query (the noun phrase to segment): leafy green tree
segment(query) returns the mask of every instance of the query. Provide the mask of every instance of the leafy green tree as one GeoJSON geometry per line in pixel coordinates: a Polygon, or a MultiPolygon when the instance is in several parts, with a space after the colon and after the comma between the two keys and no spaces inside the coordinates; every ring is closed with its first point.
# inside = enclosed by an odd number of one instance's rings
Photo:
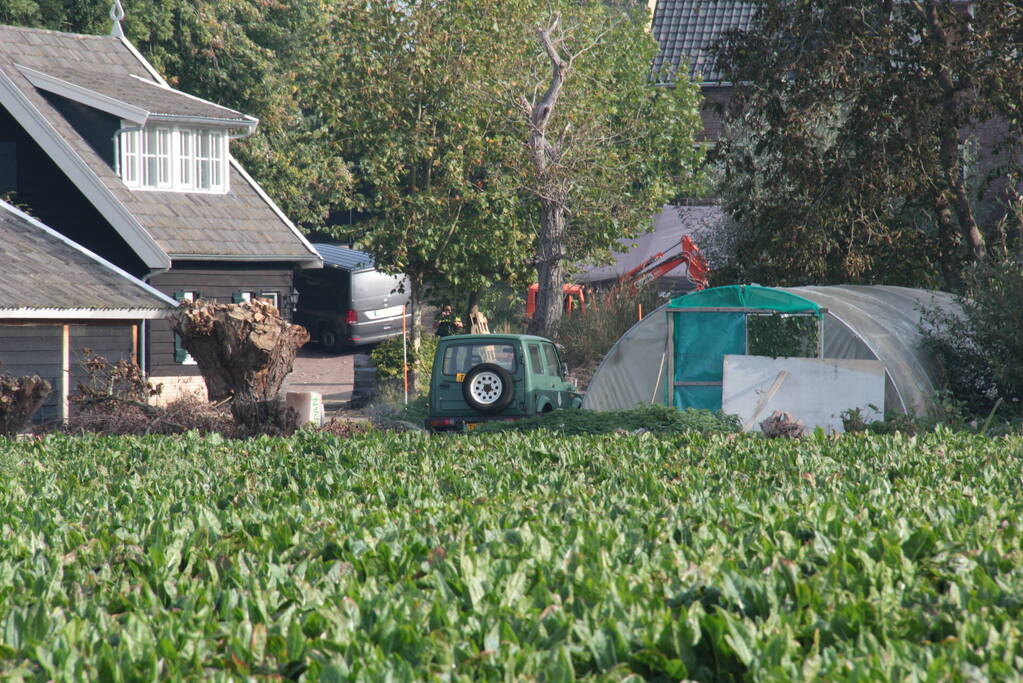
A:
{"type": "Polygon", "coordinates": [[[998,403],[1003,414],[1023,415],[1023,306],[1018,305],[1023,298],[1023,258],[1016,257],[1001,263],[983,264],[968,273],[969,295],[960,299],[961,315],[944,313],[937,309],[926,311],[928,323],[926,342],[940,362],[948,390],[974,414],[987,413],[998,403]]]}
{"type": "Polygon", "coordinates": [[[519,0],[485,0],[437,3],[425,0],[362,2],[340,0],[336,6],[331,30],[335,48],[329,59],[306,74],[320,98],[318,109],[336,137],[338,155],[355,161],[357,184],[353,205],[370,216],[353,234],[383,267],[406,274],[410,282],[413,316],[413,343],[418,346],[421,304],[427,284],[474,293],[495,280],[525,280],[533,234],[526,211],[505,171],[520,143],[495,95],[481,86],[487,72],[500,72],[509,30],[513,32],[523,7],[530,3],[519,0]]]}
{"type": "Polygon", "coordinates": [[[671,88],[652,87],[649,68],[658,47],[646,32],[646,8],[624,12],[599,3],[562,2],[553,15],[538,14],[545,22],[533,25],[532,48],[511,72],[525,74],[523,87],[511,82],[511,90],[517,90],[520,128],[526,143],[512,169],[538,206],[539,224],[535,255],[540,288],[530,332],[554,337],[563,313],[562,285],[566,276],[566,261],[606,254],[617,238],[633,236],[650,227],[654,213],[678,191],[695,193],[703,151],[692,143],[699,126],[696,90],[686,82],[671,88]]]}
{"type": "Polygon", "coordinates": [[[349,0],[335,18],[336,53],[330,66],[318,69],[323,116],[339,134],[339,153],[357,161],[357,206],[372,215],[359,239],[387,267],[409,274],[414,302],[420,301],[427,282],[474,293],[494,280],[523,280],[536,266],[544,275],[543,292],[555,291],[556,313],[542,313],[543,331],[557,324],[565,258],[579,259],[608,249],[616,238],[641,231],[666,198],[693,178],[701,153],[691,143],[698,124],[695,92],[687,86],[668,91],[649,86],[649,66],[657,46],[644,31],[645,11],[627,14],[598,2],[563,2],[567,27],[553,38],[573,60],[558,105],[543,121],[549,135],[541,156],[555,154],[557,162],[540,169],[527,142],[537,125],[524,115],[523,95],[542,87],[552,66],[536,39],[537,21],[550,21],[549,3],[536,0],[491,0],[439,3],[419,0],[364,3],[349,0]],[[543,237],[551,211],[544,201],[556,184],[563,235],[556,244],[543,237]]]}
{"type": "Polygon", "coordinates": [[[719,58],[731,81],[741,85],[726,137],[719,145],[722,204],[734,223],[732,261],[724,276],[773,284],[820,282],[885,282],[895,284],[959,287],[963,265],[1010,252],[1019,241],[1019,221],[1006,217],[1005,204],[1020,181],[1020,144],[1023,133],[1023,76],[1017,59],[1023,48],[1023,10],[1017,2],[976,2],[967,6],[947,0],[813,0],[809,2],[759,0],[757,17],[748,31],[734,34],[719,47],[719,58]]]}

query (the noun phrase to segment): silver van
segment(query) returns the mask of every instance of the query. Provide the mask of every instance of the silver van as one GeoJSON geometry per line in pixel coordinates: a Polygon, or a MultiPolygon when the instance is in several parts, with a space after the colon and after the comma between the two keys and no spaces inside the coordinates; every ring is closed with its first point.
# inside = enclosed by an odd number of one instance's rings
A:
{"type": "MultiPolygon", "coordinates": [[[[299,293],[295,322],[304,326],[326,351],[338,351],[347,346],[358,346],[379,342],[402,333],[402,315],[409,298],[407,279],[403,276],[388,275],[376,270],[372,257],[367,253],[329,244],[317,243],[314,246],[324,261],[324,268],[299,270],[295,272],[295,286],[299,293]]],[[[406,325],[411,321],[406,311],[406,325]]]]}

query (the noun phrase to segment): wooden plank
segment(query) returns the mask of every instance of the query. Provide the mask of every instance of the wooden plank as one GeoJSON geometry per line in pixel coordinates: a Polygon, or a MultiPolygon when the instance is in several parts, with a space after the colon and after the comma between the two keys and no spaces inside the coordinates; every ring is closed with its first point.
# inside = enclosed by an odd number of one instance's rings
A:
{"type": "Polygon", "coordinates": [[[742,425],[742,431],[749,431],[760,415],[763,411],[765,407],[780,389],[785,380],[789,375],[788,371],[782,369],[778,374],[768,390],[759,400],[754,411],[748,420],[742,425]]]}
{"type": "Polygon", "coordinates": [[[62,363],[59,391],[58,415],[62,422],[66,424],[69,418],[69,385],[71,381],[70,352],[70,325],[64,325],[62,331],[62,354],[61,352],[62,363]]]}

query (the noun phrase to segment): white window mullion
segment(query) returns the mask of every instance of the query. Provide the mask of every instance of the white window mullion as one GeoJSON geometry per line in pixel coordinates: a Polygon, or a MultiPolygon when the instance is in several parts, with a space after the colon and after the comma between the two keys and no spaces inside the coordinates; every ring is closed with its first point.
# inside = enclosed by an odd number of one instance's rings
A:
{"type": "Polygon", "coordinates": [[[221,193],[227,191],[229,178],[228,153],[228,138],[224,130],[196,129],[160,126],[121,132],[118,141],[121,178],[127,186],[148,189],[189,190],[221,193]]]}
{"type": "Polygon", "coordinates": [[[156,128],[157,150],[156,149],[157,158],[157,168],[156,187],[161,188],[168,188],[172,186],[171,163],[171,130],[167,128],[156,128]]]}
{"type": "Polygon", "coordinates": [[[179,169],[177,177],[181,189],[189,189],[193,187],[194,165],[194,135],[192,130],[182,129],[178,131],[179,138],[178,145],[178,167],[179,169]]]}
{"type": "Polygon", "coordinates": [[[139,169],[139,137],[140,134],[138,130],[129,130],[121,133],[119,140],[120,148],[121,175],[125,183],[130,186],[137,186],[139,183],[138,173],[139,169]]]}
{"type": "Polygon", "coordinates": [[[223,187],[223,146],[222,142],[223,134],[218,131],[210,133],[211,139],[211,157],[210,161],[211,165],[211,189],[219,189],[223,187]]]}

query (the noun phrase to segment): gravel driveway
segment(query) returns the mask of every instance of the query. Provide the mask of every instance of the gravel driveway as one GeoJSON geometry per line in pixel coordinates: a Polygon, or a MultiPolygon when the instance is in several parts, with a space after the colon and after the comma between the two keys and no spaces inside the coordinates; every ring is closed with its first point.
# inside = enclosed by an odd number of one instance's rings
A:
{"type": "Polygon", "coordinates": [[[354,356],[366,350],[346,350],[339,353],[326,353],[318,345],[310,343],[300,349],[294,364],[293,372],[288,376],[285,382],[286,389],[290,391],[307,391],[321,393],[326,411],[333,412],[340,408],[345,408],[351,399],[354,380],[354,356]]]}

